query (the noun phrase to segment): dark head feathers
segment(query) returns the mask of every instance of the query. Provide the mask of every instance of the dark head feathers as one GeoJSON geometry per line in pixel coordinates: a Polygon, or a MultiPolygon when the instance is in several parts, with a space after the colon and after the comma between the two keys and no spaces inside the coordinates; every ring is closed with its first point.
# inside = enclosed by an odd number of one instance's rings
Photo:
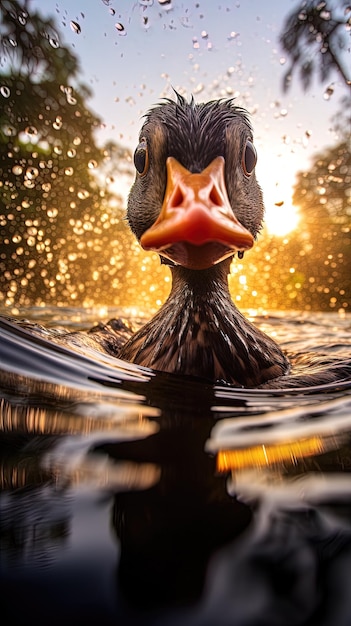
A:
{"type": "Polygon", "coordinates": [[[247,111],[235,105],[233,98],[215,100],[204,103],[195,103],[193,96],[189,102],[176,91],[177,100],[164,99],[154,108],[145,115],[146,120],[141,132],[141,137],[149,128],[152,133],[153,124],[160,124],[164,127],[167,139],[167,155],[172,156],[182,162],[185,167],[192,171],[200,171],[205,167],[217,156],[225,156],[225,135],[229,125],[240,120],[248,137],[252,137],[252,129],[247,111]]]}

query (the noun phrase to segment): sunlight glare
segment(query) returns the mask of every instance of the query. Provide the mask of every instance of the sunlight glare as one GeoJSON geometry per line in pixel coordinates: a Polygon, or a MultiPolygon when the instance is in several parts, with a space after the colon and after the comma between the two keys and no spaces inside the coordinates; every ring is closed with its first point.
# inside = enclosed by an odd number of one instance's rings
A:
{"type": "Polygon", "coordinates": [[[292,204],[291,197],[286,200],[282,200],[277,203],[266,203],[265,224],[269,233],[278,236],[284,236],[296,228],[299,221],[299,216],[296,207],[292,204]]]}
{"type": "Polygon", "coordinates": [[[261,147],[262,157],[258,164],[258,179],[262,186],[265,208],[264,224],[270,234],[276,236],[284,236],[293,230],[298,226],[299,218],[298,212],[292,201],[295,178],[295,173],[292,160],[286,154],[282,160],[276,153],[270,153],[268,148],[261,147]],[[274,175],[272,178],[272,171],[274,175]]]}

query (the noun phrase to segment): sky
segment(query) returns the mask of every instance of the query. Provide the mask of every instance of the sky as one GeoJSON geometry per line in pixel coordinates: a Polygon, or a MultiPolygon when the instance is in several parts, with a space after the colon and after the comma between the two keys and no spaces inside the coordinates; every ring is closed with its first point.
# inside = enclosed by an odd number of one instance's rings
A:
{"type": "Polygon", "coordinates": [[[135,150],[143,114],[163,97],[173,97],[172,87],[189,97],[193,94],[197,101],[235,96],[237,105],[247,108],[251,116],[258,155],[257,176],[264,192],[268,229],[289,229],[289,220],[295,223],[295,214],[291,204],[292,188],[297,170],[308,169],[311,157],[325,146],[333,144],[336,140],[331,121],[344,88],[336,76],[332,77],[334,93],[327,101],[324,94],[331,81],[321,84],[315,81],[311,90],[303,92],[296,75],[289,93],[283,93],[282,84],[287,63],[279,43],[279,35],[287,15],[300,4],[300,0],[189,0],[31,0],[28,10],[39,9],[42,14],[55,17],[60,42],[71,47],[80,60],[80,82],[89,86],[94,93],[88,105],[103,119],[97,137],[99,142],[114,140],[135,150]]]}

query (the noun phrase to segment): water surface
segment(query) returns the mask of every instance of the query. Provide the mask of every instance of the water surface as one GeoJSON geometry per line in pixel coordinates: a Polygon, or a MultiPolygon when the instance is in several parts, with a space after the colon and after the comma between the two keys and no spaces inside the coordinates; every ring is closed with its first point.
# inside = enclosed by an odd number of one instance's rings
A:
{"type": "MultiPolygon", "coordinates": [[[[4,624],[100,624],[279,625],[294,624],[349,625],[351,618],[351,480],[351,368],[347,377],[344,366],[336,382],[297,389],[248,390],[155,372],[116,359],[87,331],[100,322],[99,333],[105,334],[105,322],[113,317],[124,320],[113,326],[113,341],[121,341],[131,323],[137,326],[143,318],[122,310],[31,308],[16,313],[17,322],[3,317],[0,323],[1,434],[0,567],[4,624]]],[[[271,335],[288,351],[314,366],[324,359],[333,369],[350,361],[350,318],[331,314],[277,314],[254,318],[256,324],[271,335]]]]}

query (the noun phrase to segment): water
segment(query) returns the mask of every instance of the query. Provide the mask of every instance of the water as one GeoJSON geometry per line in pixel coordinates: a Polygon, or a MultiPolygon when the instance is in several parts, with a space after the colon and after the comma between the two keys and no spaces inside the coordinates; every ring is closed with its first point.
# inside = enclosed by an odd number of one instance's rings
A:
{"type": "MultiPolygon", "coordinates": [[[[17,318],[29,320],[19,324],[2,318],[0,325],[1,411],[1,482],[0,513],[2,624],[138,624],[206,626],[219,625],[349,625],[351,621],[351,480],[351,368],[342,368],[338,382],[300,389],[246,390],[154,372],[119,360],[106,353],[96,338],[108,337],[111,345],[127,336],[132,314],[128,311],[34,308],[18,312],[17,318]],[[123,322],[94,333],[86,333],[99,319],[123,318],[123,322]]],[[[329,314],[283,314],[255,318],[256,324],[271,335],[291,354],[303,355],[304,367],[315,367],[323,353],[332,369],[351,357],[350,318],[329,314]]],[[[143,322],[133,314],[133,325],[143,322]]]]}

